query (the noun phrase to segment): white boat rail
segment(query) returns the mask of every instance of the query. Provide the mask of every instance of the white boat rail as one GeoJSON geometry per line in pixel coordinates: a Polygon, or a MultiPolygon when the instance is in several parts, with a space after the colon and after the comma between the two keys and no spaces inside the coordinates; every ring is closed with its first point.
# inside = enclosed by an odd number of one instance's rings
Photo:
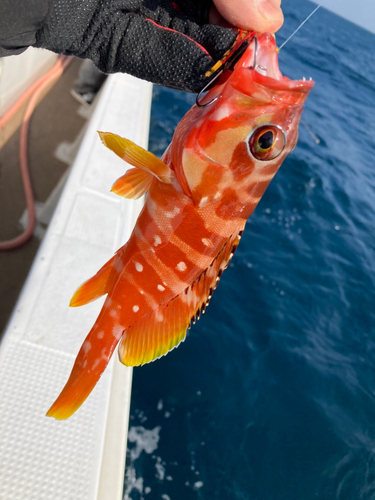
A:
{"type": "Polygon", "coordinates": [[[65,384],[80,346],[99,313],[103,298],[81,308],[68,308],[69,301],[76,288],[98,270],[128,238],[143,202],[123,199],[109,192],[113,182],[125,172],[126,164],[102,145],[96,130],[110,131],[130,139],[147,149],[152,88],[151,84],[126,75],[115,75],[108,78],[90,122],[58,205],[7,328],[0,349],[0,500],[116,500],[122,498],[132,375],[132,369],[122,366],[115,355],[100,381],[82,407],[68,420],[59,422],[44,415],[65,384]]]}

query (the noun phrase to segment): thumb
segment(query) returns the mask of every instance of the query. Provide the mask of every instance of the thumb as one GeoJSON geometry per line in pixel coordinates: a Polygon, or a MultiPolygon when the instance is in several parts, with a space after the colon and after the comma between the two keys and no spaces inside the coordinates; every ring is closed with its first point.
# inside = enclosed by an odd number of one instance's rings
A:
{"type": "Polygon", "coordinates": [[[268,32],[273,33],[279,29],[283,23],[283,14],[280,5],[282,0],[232,0],[229,2],[226,0],[214,0],[214,5],[210,13],[210,22],[217,24],[222,24],[217,20],[221,16],[229,23],[234,26],[240,28],[250,31],[253,30],[257,32],[268,32]]]}

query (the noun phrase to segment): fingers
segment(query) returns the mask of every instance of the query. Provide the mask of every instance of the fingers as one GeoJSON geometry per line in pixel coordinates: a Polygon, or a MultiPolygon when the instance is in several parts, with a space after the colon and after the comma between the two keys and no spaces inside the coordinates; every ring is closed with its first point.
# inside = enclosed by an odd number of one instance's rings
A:
{"type": "Polygon", "coordinates": [[[259,32],[267,32],[274,33],[283,25],[283,14],[280,5],[282,0],[232,0],[229,2],[226,0],[214,0],[214,7],[210,13],[210,22],[217,24],[223,24],[223,19],[219,20],[220,16],[231,25],[248,30],[253,30],[259,32]]]}

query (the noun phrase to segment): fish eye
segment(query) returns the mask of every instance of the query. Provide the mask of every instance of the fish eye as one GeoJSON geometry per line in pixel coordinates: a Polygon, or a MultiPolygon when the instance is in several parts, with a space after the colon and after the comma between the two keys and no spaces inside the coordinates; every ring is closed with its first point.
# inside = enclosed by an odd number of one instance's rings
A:
{"type": "Polygon", "coordinates": [[[274,124],[264,124],[255,128],[251,133],[248,139],[248,146],[250,154],[257,160],[264,161],[269,161],[274,159],[281,154],[285,147],[286,143],[286,135],[282,128],[274,124]]]}

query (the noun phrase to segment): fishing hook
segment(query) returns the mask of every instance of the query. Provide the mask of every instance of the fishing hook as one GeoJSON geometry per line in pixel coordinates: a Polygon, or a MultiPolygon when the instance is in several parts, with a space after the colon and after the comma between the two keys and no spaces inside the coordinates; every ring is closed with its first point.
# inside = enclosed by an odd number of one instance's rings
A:
{"type": "Polygon", "coordinates": [[[250,44],[253,40],[255,44],[254,49],[254,61],[253,66],[248,69],[255,69],[257,66],[257,54],[258,46],[257,37],[255,34],[254,37],[249,40],[245,40],[237,50],[231,55],[211,81],[200,91],[196,98],[196,105],[199,107],[205,107],[211,104],[217,100],[220,96],[220,94],[216,95],[212,100],[204,104],[201,103],[202,99],[202,94],[208,91],[212,86],[217,79],[227,70],[232,70],[237,62],[244,52],[249,44],[250,44]]]}

